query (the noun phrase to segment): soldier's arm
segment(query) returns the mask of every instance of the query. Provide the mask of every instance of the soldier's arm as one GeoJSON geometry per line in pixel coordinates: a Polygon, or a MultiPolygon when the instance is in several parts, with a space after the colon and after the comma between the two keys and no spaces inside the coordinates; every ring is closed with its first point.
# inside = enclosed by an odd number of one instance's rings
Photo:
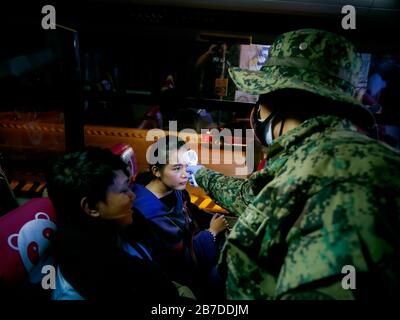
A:
{"type": "Polygon", "coordinates": [[[195,179],[199,186],[203,188],[208,195],[219,205],[234,214],[239,215],[244,211],[248,204],[252,202],[254,195],[253,185],[251,179],[244,179],[235,177],[225,176],[221,173],[205,168],[203,168],[196,173],[195,179]]]}
{"type": "Polygon", "coordinates": [[[215,49],[216,45],[214,44],[212,44],[207,51],[200,56],[197,60],[195,66],[197,68],[201,67],[204,63],[212,57],[213,51],[215,49]]]}

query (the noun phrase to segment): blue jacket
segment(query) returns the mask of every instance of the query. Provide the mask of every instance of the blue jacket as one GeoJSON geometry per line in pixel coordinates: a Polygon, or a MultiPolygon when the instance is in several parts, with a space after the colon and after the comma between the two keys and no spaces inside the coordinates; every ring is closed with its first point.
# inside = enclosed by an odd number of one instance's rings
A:
{"type": "Polygon", "coordinates": [[[145,218],[151,222],[150,226],[151,232],[147,240],[147,243],[153,251],[153,256],[166,270],[175,279],[180,278],[184,275],[188,276],[195,270],[205,270],[211,268],[216,264],[217,254],[217,247],[211,234],[207,231],[195,230],[200,227],[208,228],[212,215],[201,210],[195,206],[190,204],[190,198],[185,196],[185,191],[174,191],[177,199],[176,206],[170,209],[150,191],[142,185],[136,184],[132,190],[137,196],[132,205],[143,214],[145,218]],[[203,220],[209,221],[207,226],[202,220],[203,220]],[[203,216],[207,216],[206,220],[203,216]]]}

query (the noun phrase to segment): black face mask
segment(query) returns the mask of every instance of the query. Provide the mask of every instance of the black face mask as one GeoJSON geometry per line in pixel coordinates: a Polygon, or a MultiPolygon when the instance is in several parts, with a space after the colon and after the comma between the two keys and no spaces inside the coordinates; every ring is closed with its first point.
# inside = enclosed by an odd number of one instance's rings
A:
{"type": "Polygon", "coordinates": [[[272,121],[273,121],[278,112],[277,111],[273,111],[265,120],[262,121],[258,119],[260,119],[259,111],[259,107],[258,105],[253,108],[253,109],[250,116],[250,121],[251,127],[253,130],[258,141],[265,146],[269,146],[272,142],[272,121]],[[267,138],[268,130],[270,130],[271,135],[269,139],[270,140],[268,143],[267,138]]]}

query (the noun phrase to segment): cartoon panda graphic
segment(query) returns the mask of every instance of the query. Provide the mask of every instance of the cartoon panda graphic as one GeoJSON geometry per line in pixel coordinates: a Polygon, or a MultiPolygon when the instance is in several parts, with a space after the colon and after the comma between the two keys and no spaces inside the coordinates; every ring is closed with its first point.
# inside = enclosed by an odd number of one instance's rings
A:
{"type": "Polygon", "coordinates": [[[53,265],[54,262],[52,257],[47,252],[50,245],[50,236],[57,230],[55,223],[52,222],[47,214],[43,212],[38,212],[34,215],[35,219],[31,220],[24,224],[18,233],[12,234],[8,237],[8,245],[13,249],[19,251],[23,264],[29,276],[31,283],[39,283],[42,279],[43,275],[41,272],[43,265],[53,265]]]}

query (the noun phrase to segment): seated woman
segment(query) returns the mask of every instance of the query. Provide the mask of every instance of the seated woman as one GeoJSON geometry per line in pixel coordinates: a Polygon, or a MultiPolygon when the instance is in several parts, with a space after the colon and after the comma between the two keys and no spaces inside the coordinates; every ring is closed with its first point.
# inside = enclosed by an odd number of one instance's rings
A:
{"type": "Polygon", "coordinates": [[[185,142],[173,136],[168,136],[158,140],[149,150],[153,150],[156,159],[150,166],[149,179],[139,175],[133,190],[137,196],[133,204],[151,223],[152,234],[148,238],[148,244],[153,250],[153,255],[172,279],[190,287],[199,299],[212,297],[223,298],[223,285],[216,269],[218,253],[217,235],[226,230],[227,222],[223,216],[216,215],[203,211],[190,202],[190,196],[185,189],[188,178],[183,158],[183,154],[187,149],[185,142]]]}
{"type": "Polygon", "coordinates": [[[132,240],[134,236],[130,235],[130,245],[124,240],[123,229],[132,223],[132,202],[135,196],[129,185],[129,174],[126,164],[109,150],[97,148],[89,148],[84,151],[67,154],[55,164],[48,178],[48,194],[56,210],[58,228],[54,240],[54,255],[57,263],[56,288],[53,293],[53,299],[68,300],[74,299],[103,300],[118,299],[134,301],[139,300],[174,300],[179,297],[174,285],[154,264],[150,255],[144,246],[132,240]]]}

